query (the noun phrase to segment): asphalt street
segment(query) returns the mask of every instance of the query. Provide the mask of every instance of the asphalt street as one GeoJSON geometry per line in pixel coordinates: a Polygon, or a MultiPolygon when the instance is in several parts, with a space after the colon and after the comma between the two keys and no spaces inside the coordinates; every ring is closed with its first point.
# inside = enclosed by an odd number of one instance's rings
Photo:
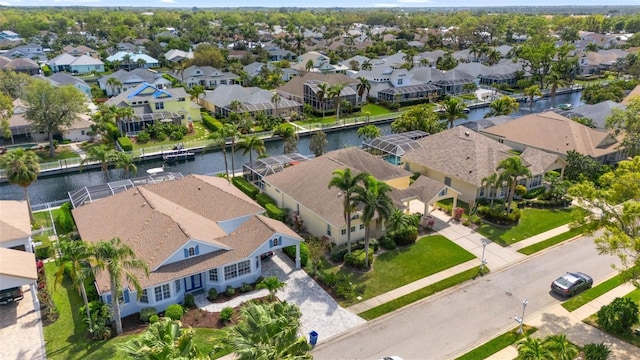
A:
{"type": "Polygon", "coordinates": [[[617,258],[598,254],[591,238],[582,238],[559,246],[493,273],[431,297],[355,328],[348,332],[320,344],[313,352],[314,360],[357,359],[377,359],[383,356],[397,355],[406,360],[417,359],[431,360],[448,359],[465,348],[470,348],[481,339],[488,340],[497,333],[518,326],[513,317],[522,315],[522,301],[527,299],[526,313],[536,312],[557,303],[562,300],[550,293],[550,283],[565,271],[582,271],[592,276],[597,283],[613,273],[612,264],[620,264],[617,258]]]}

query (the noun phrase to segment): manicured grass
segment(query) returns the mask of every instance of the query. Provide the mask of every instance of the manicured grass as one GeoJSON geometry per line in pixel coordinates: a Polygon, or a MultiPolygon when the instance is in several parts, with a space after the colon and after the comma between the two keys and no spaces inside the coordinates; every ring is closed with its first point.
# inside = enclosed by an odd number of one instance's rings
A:
{"type": "Polygon", "coordinates": [[[521,253],[525,255],[530,255],[547,248],[578,236],[584,233],[588,225],[584,224],[576,228],[571,229],[568,231],[550,238],[546,240],[539,242],[518,250],[521,253]]]}
{"type": "Polygon", "coordinates": [[[381,105],[368,103],[369,104],[367,104],[361,108],[361,112],[357,115],[362,116],[367,112],[369,112],[371,116],[387,114],[391,113],[392,111],[381,105]]]}
{"type": "Polygon", "coordinates": [[[572,219],[572,209],[544,209],[526,208],[521,210],[521,218],[518,225],[511,227],[501,227],[486,223],[480,226],[477,230],[479,233],[502,246],[506,246],[563,225],[569,223],[572,219]]]}
{"type": "MultiPolygon", "coordinates": [[[[597,321],[597,314],[593,314],[583,321],[584,322],[593,326],[610,335],[635,346],[640,348],[640,336],[634,335],[633,330],[640,327],[640,321],[638,321],[633,325],[632,325],[630,330],[622,334],[613,333],[605,331],[598,326],[597,321]]],[[[629,298],[633,301],[640,307],[640,289],[635,289],[629,293],[624,296],[629,298]]]]}
{"type": "MultiPolygon", "coordinates": [[[[434,235],[421,238],[412,246],[389,251],[377,256],[373,264],[373,270],[366,273],[354,271],[344,268],[335,267],[327,271],[339,271],[351,273],[355,285],[364,288],[363,299],[368,299],[433,274],[475,258],[473,255],[443,236],[434,235]]],[[[343,305],[347,306],[352,304],[344,301],[343,305]]]]}
{"type": "MultiPolygon", "coordinates": [[[[418,301],[434,294],[469,280],[477,278],[480,272],[479,266],[478,268],[473,268],[440,281],[433,284],[400,297],[390,301],[384,304],[363,312],[357,315],[367,320],[370,320],[381,316],[396,310],[414,302],[418,301]]],[[[489,269],[485,266],[485,273],[489,272],[489,269]]]]}
{"type": "Polygon", "coordinates": [[[180,143],[184,143],[185,147],[189,147],[188,142],[192,141],[203,140],[205,139],[205,134],[206,134],[204,126],[201,122],[194,122],[193,125],[194,132],[186,135],[183,139],[179,141],[175,141],[168,138],[163,141],[150,141],[143,144],[133,143],[133,151],[138,150],[142,148],[154,147],[159,146],[167,146],[176,144],[180,143]]]}
{"type": "Polygon", "coordinates": [[[571,312],[577,309],[600,296],[622,284],[625,282],[622,275],[618,274],[602,283],[585,291],[562,303],[562,305],[567,311],[571,312]]]}
{"type": "Polygon", "coordinates": [[[458,360],[483,360],[507,347],[532,334],[538,330],[537,328],[524,325],[523,329],[525,334],[518,334],[518,326],[508,332],[501,335],[474,349],[467,353],[455,359],[458,360]]]}
{"type": "Polygon", "coordinates": [[[44,149],[40,150],[36,150],[36,153],[40,159],[40,163],[52,162],[60,160],[75,158],[79,158],[80,156],[68,147],[59,146],[55,151],[54,157],[49,157],[49,148],[47,145],[44,149]]]}

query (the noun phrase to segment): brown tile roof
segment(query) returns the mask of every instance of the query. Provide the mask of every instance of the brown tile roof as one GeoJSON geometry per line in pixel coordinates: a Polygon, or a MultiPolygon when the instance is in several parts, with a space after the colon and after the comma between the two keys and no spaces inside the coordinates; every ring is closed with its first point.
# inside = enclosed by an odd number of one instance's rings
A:
{"type": "Polygon", "coordinates": [[[301,76],[295,77],[277,89],[278,92],[293,94],[293,95],[301,97],[303,96],[303,85],[305,82],[314,80],[326,82],[331,86],[340,83],[357,84],[359,81],[343,74],[325,74],[314,72],[308,72],[301,76]]]}
{"type": "Polygon", "coordinates": [[[419,139],[420,148],[408,151],[403,157],[403,161],[412,162],[443,173],[452,178],[457,178],[474,185],[480,186],[483,178],[495,172],[498,164],[501,160],[514,155],[508,151],[512,149],[507,146],[462,126],[457,127],[419,139]]]}
{"type": "Polygon", "coordinates": [[[407,189],[395,190],[391,192],[391,196],[396,203],[402,203],[407,200],[418,199],[424,202],[429,202],[437,196],[447,186],[442,183],[427,177],[428,176],[421,176],[413,182],[407,189]]]}
{"type": "MultiPolygon", "coordinates": [[[[222,178],[198,175],[189,175],[182,179],[138,187],[72,210],[79,234],[86,241],[93,242],[118,237],[133,249],[137,256],[147,264],[152,273],[148,279],[142,273],[138,274],[144,288],[163,281],[167,281],[196,273],[203,266],[213,267],[244,258],[267,240],[275,231],[300,239],[296,234],[284,225],[258,215],[265,210],[235,187],[222,178]],[[211,254],[203,255],[173,264],[162,265],[168,258],[182,248],[191,239],[222,249],[211,254]],[[224,222],[247,217],[247,220],[229,233],[231,226],[224,222]]],[[[108,278],[104,274],[97,279],[101,291],[108,291],[108,278]]]]}
{"type": "Polygon", "coordinates": [[[582,154],[596,158],[618,151],[618,140],[607,132],[602,130],[590,128],[554,112],[545,112],[521,117],[505,123],[481,130],[481,132],[501,137],[528,146],[534,147],[562,155],[566,154],[570,150],[574,150],[582,154]]]}
{"type": "MultiPolygon", "coordinates": [[[[0,277],[5,276],[17,277],[25,280],[24,285],[37,279],[35,255],[33,253],[17,250],[4,248],[0,247],[0,277]]],[[[4,284],[0,284],[0,289],[6,288],[4,284]]]]}
{"type": "Polygon", "coordinates": [[[530,147],[527,147],[524,152],[522,152],[520,156],[523,161],[528,165],[529,169],[533,175],[542,174],[548,171],[553,170],[556,168],[554,165],[558,160],[560,164],[566,164],[565,160],[557,154],[549,153],[549,152],[530,147]]]}
{"type": "Polygon", "coordinates": [[[0,243],[9,241],[29,238],[31,235],[31,226],[28,207],[26,201],[1,200],[0,203],[0,243]]]}
{"type": "Polygon", "coordinates": [[[640,85],[638,85],[622,100],[621,104],[627,106],[629,105],[632,99],[632,98],[636,98],[640,97],[640,85]]]}
{"type": "Polygon", "coordinates": [[[389,163],[356,147],[351,147],[330,152],[317,158],[289,167],[283,171],[263,178],[265,182],[275,187],[295,200],[302,206],[310,210],[325,221],[339,228],[345,225],[343,214],[343,199],[337,195],[341,192],[336,188],[328,188],[328,184],[333,176],[333,170],[351,168],[352,173],[368,172],[381,181],[385,181],[407,176],[411,176],[411,173],[389,163]]]}

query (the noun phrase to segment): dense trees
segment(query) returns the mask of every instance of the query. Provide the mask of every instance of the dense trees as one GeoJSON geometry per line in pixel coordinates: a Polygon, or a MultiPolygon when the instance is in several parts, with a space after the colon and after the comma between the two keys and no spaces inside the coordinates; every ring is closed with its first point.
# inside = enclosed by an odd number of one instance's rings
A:
{"type": "Polygon", "coordinates": [[[391,123],[391,130],[395,133],[417,130],[421,130],[433,134],[441,131],[446,128],[446,123],[440,121],[438,116],[432,109],[432,108],[426,105],[416,105],[409,108],[405,111],[395,120],[391,123]]]}
{"type": "Polygon", "coordinates": [[[628,152],[630,156],[634,156],[640,154],[640,97],[634,97],[630,102],[625,109],[614,109],[611,116],[606,119],[606,127],[611,130],[616,134],[623,134],[624,138],[623,139],[622,144],[628,152]]]}

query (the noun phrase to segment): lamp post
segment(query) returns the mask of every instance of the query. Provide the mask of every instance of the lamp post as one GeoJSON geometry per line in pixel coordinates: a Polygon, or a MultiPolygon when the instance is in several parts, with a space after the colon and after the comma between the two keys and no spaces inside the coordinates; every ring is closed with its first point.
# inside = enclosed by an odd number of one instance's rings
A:
{"type": "Polygon", "coordinates": [[[487,264],[488,263],[485,257],[485,251],[486,247],[488,244],[487,240],[482,240],[482,252],[481,263],[480,272],[481,276],[484,272],[484,268],[486,263],[487,264]]]}
{"type": "Polygon", "coordinates": [[[520,323],[519,324],[518,334],[522,334],[523,332],[524,319],[526,307],[528,305],[528,301],[527,300],[523,300],[522,303],[523,307],[522,312],[522,316],[520,317],[515,317],[516,322],[520,323]]]}

